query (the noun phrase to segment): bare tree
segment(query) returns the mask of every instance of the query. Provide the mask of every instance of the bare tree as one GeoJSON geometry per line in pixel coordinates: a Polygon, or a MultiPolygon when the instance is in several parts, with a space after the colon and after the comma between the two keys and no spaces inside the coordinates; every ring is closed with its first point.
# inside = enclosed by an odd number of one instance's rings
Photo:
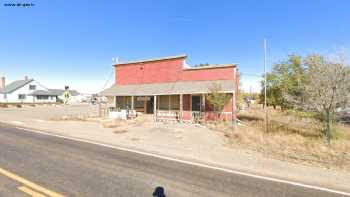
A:
{"type": "Polygon", "coordinates": [[[347,104],[349,100],[350,82],[350,72],[345,62],[345,59],[340,56],[336,58],[329,58],[319,55],[310,55],[305,60],[305,64],[307,68],[307,82],[303,86],[303,95],[299,99],[298,105],[305,109],[317,112],[324,117],[325,125],[325,135],[327,144],[330,144],[331,136],[331,126],[332,118],[336,108],[347,104]]]}

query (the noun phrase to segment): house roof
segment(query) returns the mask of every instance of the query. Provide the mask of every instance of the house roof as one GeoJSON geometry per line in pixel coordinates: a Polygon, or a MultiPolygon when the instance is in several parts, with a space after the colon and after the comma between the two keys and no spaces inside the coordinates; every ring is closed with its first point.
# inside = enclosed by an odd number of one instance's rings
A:
{"type": "Polygon", "coordinates": [[[38,96],[39,95],[43,95],[56,96],[56,95],[49,91],[43,90],[37,90],[33,92],[29,95],[34,95],[38,96]]]}
{"type": "MultiPolygon", "coordinates": [[[[45,95],[56,96],[60,96],[64,94],[65,90],[61,89],[51,89],[47,90],[37,90],[30,94],[33,95],[45,95]]],[[[75,90],[69,90],[69,91],[72,96],[75,96],[80,95],[78,94],[80,93],[75,90]]]]}
{"type": "Polygon", "coordinates": [[[0,93],[7,94],[12,92],[20,88],[33,81],[35,80],[33,79],[29,79],[25,80],[18,80],[14,81],[11,83],[5,86],[4,88],[0,89],[0,93]]]}
{"type": "Polygon", "coordinates": [[[132,96],[155,95],[160,95],[181,94],[209,93],[211,88],[213,84],[217,84],[221,86],[221,92],[231,92],[235,91],[235,85],[233,80],[213,80],[209,81],[185,81],[169,83],[157,83],[147,84],[119,85],[115,85],[99,93],[104,96],[132,96]]]}
{"type": "MultiPolygon", "coordinates": [[[[50,92],[54,95],[58,96],[63,95],[66,90],[60,89],[49,89],[50,92]]],[[[74,90],[69,90],[69,92],[72,96],[76,96],[80,94],[78,91],[74,90]]]]}
{"type": "Polygon", "coordinates": [[[130,64],[139,63],[149,62],[165,60],[174,59],[185,58],[188,56],[184,54],[180,54],[182,55],[177,55],[164,57],[154,58],[149,59],[145,59],[129,61],[119,62],[113,65],[114,66],[130,64]]]}

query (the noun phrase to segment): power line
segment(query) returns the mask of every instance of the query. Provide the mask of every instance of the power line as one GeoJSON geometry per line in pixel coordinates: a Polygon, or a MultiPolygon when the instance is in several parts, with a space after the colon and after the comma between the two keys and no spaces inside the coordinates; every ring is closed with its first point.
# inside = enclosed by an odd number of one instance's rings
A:
{"type": "Polygon", "coordinates": [[[109,75],[109,76],[106,81],[104,85],[101,90],[102,91],[105,89],[111,79],[113,75],[114,71],[112,71],[109,75]]]}

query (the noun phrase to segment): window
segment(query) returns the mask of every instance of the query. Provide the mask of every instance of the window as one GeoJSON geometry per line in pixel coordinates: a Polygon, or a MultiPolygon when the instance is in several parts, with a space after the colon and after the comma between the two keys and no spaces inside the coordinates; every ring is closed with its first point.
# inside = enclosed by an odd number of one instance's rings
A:
{"type": "Polygon", "coordinates": [[[134,107],[137,108],[144,108],[144,100],[142,99],[138,99],[141,97],[134,97],[134,107]]]}
{"type": "Polygon", "coordinates": [[[162,110],[179,110],[180,108],[180,96],[178,95],[163,95],[159,96],[159,109],[162,110]]]}
{"type": "Polygon", "coordinates": [[[23,100],[27,97],[26,96],[25,94],[19,94],[18,97],[18,99],[23,100]]]}
{"type": "Polygon", "coordinates": [[[160,96],[159,97],[159,109],[162,110],[169,110],[169,105],[170,107],[169,102],[170,99],[168,98],[171,96],[167,95],[162,95],[160,96]]]}
{"type": "Polygon", "coordinates": [[[7,94],[4,94],[4,99],[7,99],[7,94]]]}
{"type": "Polygon", "coordinates": [[[117,96],[116,100],[117,108],[124,109],[126,109],[128,107],[130,110],[131,106],[131,96],[117,96]]]}
{"type": "Polygon", "coordinates": [[[29,90],[36,90],[36,85],[29,85],[29,90]]]}
{"type": "Polygon", "coordinates": [[[170,98],[171,106],[171,110],[180,110],[180,96],[178,95],[171,95],[171,100],[170,98]]]}
{"type": "Polygon", "coordinates": [[[49,96],[47,95],[38,95],[36,96],[37,100],[48,100],[49,98],[49,96]]]}

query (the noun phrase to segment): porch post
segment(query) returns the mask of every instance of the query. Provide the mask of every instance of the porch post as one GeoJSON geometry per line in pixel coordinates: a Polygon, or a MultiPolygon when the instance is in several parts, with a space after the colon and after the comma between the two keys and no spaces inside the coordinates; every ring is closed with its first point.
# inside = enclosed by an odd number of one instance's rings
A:
{"type": "Polygon", "coordinates": [[[169,95],[168,100],[168,111],[172,110],[171,109],[171,95],[169,95]]]}
{"type": "Polygon", "coordinates": [[[131,109],[134,110],[134,96],[131,96],[131,109]]]}
{"type": "Polygon", "coordinates": [[[154,95],[154,102],[153,111],[154,117],[154,121],[157,121],[157,106],[156,108],[157,104],[157,97],[158,96],[154,95]]]}
{"type": "Polygon", "coordinates": [[[179,117],[181,122],[183,121],[183,94],[180,94],[180,112],[179,116],[181,117],[179,117]]]}
{"type": "Polygon", "coordinates": [[[205,94],[202,94],[202,111],[204,122],[206,117],[205,116],[206,111],[205,108],[205,94]]]}
{"type": "Polygon", "coordinates": [[[117,108],[117,96],[115,96],[113,97],[114,101],[113,100],[114,103],[114,107],[117,108]]]}

